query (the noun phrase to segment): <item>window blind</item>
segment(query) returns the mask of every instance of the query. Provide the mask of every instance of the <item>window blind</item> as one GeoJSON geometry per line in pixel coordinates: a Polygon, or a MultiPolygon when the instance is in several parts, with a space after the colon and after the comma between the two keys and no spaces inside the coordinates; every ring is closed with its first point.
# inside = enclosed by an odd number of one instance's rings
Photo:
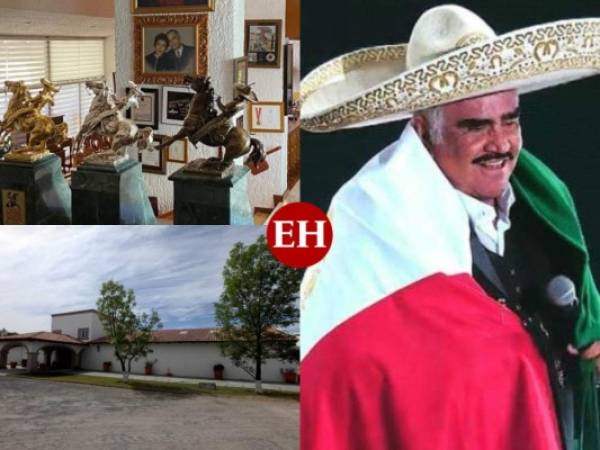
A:
{"type": "Polygon", "coordinates": [[[89,111],[94,97],[92,93],[87,89],[84,83],[80,83],[80,99],[81,121],[82,124],[89,111]]]}
{"type": "Polygon", "coordinates": [[[29,85],[39,85],[40,79],[46,76],[47,72],[47,42],[44,40],[16,40],[0,39],[0,91],[5,91],[4,81],[9,80],[23,80],[29,85]]]}
{"type": "Polygon", "coordinates": [[[63,120],[68,126],[68,136],[75,136],[79,131],[81,123],[80,106],[80,88],[79,84],[61,85],[60,90],[56,95],[54,99],[55,105],[51,107],[50,114],[52,116],[64,115],[63,120]]]}
{"type": "Polygon", "coordinates": [[[96,40],[56,40],[52,39],[50,42],[50,81],[59,82],[78,81],[104,77],[104,41],[100,39],[96,40]]]}

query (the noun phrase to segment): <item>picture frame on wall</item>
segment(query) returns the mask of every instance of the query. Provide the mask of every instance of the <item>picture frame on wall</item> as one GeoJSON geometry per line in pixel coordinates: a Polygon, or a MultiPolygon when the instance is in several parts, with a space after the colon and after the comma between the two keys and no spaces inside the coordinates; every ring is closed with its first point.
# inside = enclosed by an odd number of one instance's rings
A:
{"type": "MultiPolygon", "coordinates": [[[[139,154],[139,160],[142,164],[142,171],[147,173],[162,174],[166,174],[166,153],[165,149],[159,150],[156,149],[152,150],[142,150],[139,154]]],[[[155,142],[160,144],[170,137],[168,136],[155,134],[153,138],[155,142]]]]}
{"type": "MultiPolygon", "coordinates": [[[[148,88],[142,87],[141,91],[145,94],[138,99],[139,107],[137,108],[132,107],[126,111],[126,118],[130,119],[139,127],[150,127],[155,130],[157,130],[159,126],[159,121],[160,111],[159,107],[160,97],[160,88],[148,88]]],[[[131,88],[126,88],[127,95],[131,88]]]]}
{"type": "Polygon", "coordinates": [[[249,132],[270,133],[277,133],[284,132],[284,102],[257,102],[248,104],[249,132]]]}
{"type": "Polygon", "coordinates": [[[154,16],[146,16],[134,17],[134,81],[138,84],[180,85],[184,83],[184,75],[206,75],[208,60],[208,24],[207,15],[188,15],[154,16]]]}
{"type": "Polygon", "coordinates": [[[253,68],[279,68],[281,63],[282,25],[282,20],[245,20],[245,54],[248,58],[248,67],[253,68]]]}
{"type": "Polygon", "coordinates": [[[188,161],[188,142],[186,138],[175,141],[171,144],[168,149],[167,155],[167,162],[181,163],[186,164],[188,161]]]}
{"type": "Polygon", "coordinates": [[[162,13],[182,13],[186,12],[190,13],[207,12],[214,11],[215,5],[215,0],[182,0],[178,2],[174,2],[173,0],[131,0],[131,10],[133,14],[162,13]]]}
{"type": "Polygon", "coordinates": [[[195,93],[188,88],[172,87],[163,87],[161,123],[175,125],[183,125],[184,120],[188,112],[190,103],[195,93]]]}
{"type": "Polygon", "coordinates": [[[233,78],[234,91],[233,96],[234,98],[237,94],[235,87],[236,84],[248,85],[248,57],[244,56],[239,58],[234,59],[233,78]]]}
{"type": "Polygon", "coordinates": [[[294,98],[294,46],[290,43],[286,43],[284,46],[284,68],[283,72],[284,80],[284,99],[285,109],[284,113],[286,116],[290,115],[293,108],[294,98]]]}

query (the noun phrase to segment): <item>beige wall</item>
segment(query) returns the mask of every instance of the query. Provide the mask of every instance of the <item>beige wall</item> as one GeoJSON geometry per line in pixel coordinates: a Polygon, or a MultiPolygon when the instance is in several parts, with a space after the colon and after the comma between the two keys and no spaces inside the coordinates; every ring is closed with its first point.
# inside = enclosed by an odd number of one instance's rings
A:
{"type": "Polygon", "coordinates": [[[114,16],[114,0],[2,0],[1,5],[4,8],[58,13],[82,15],[113,18],[114,16]]]}

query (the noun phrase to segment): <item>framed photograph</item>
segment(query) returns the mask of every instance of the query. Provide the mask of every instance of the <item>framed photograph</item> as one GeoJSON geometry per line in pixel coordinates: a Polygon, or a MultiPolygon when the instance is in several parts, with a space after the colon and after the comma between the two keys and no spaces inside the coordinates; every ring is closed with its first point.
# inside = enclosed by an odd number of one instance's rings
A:
{"type": "Polygon", "coordinates": [[[169,162],[182,163],[188,163],[188,142],[186,138],[178,140],[171,144],[168,150],[168,154],[167,159],[169,162]]]}
{"type": "Polygon", "coordinates": [[[177,1],[171,0],[131,0],[131,10],[133,14],[158,13],[176,13],[187,12],[191,13],[196,12],[201,12],[214,11],[215,0],[181,0],[177,1]]]}
{"type": "Polygon", "coordinates": [[[239,84],[248,85],[248,58],[245,56],[238,58],[234,59],[234,67],[233,72],[234,76],[233,79],[234,89],[233,98],[237,95],[235,88],[235,84],[239,84]]]}
{"type": "Polygon", "coordinates": [[[163,88],[162,111],[162,115],[161,122],[165,124],[178,125],[183,125],[184,120],[188,112],[190,102],[194,95],[194,92],[187,88],[166,87],[163,88]]]}
{"type": "MultiPolygon", "coordinates": [[[[144,150],[139,153],[139,160],[142,164],[142,171],[147,173],[166,174],[166,149],[158,150],[154,150],[144,150]]],[[[153,138],[155,142],[160,143],[164,142],[170,136],[162,135],[158,135],[154,134],[153,138]]]]}
{"type": "Polygon", "coordinates": [[[174,85],[183,84],[184,75],[207,75],[207,46],[208,38],[207,15],[174,15],[172,16],[148,16],[134,17],[134,81],[139,84],[169,84],[174,85]]]}
{"type": "Polygon", "coordinates": [[[1,201],[2,199],[2,219],[4,225],[26,225],[26,207],[25,192],[11,189],[6,189],[2,191],[1,201]]]}
{"type": "MultiPolygon", "coordinates": [[[[150,127],[156,130],[158,129],[159,115],[160,88],[140,88],[145,93],[139,100],[139,108],[131,108],[127,110],[126,117],[134,121],[134,123],[140,127],[150,127]]],[[[126,88],[126,92],[129,93],[130,88],[126,88]]]]}
{"type": "Polygon", "coordinates": [[[248,107],[249,127],[249,132],[272,133],[284,132],[284,106],[283,102],[258,102],[254,103],[250,103],[248,107]]]}
{"type": "Polygon", "coordinates": [[[281,32],[282,24],[282,20],[245,20],[245,54],[248,58],[248,67],[255,68],[279,68],[281,60],[281,48],[282,36],[281,32]]]}

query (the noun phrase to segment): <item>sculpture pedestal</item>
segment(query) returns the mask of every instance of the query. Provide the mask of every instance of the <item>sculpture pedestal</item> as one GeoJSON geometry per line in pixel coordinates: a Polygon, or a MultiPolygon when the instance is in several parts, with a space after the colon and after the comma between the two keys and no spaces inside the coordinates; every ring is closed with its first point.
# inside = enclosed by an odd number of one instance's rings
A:
{"type": "Polygon", "coordinates": [[[33,162],[9,161],[4,160],[0,161],[0,221],[6,225],[71,224],[71,191],[63,176],[60,158],[55,155],[51,154],[44,158],[33,162]]]}
{"type": "Polygon", "coordinates": [[[174,224],[179,225],[206,224],[225,225],[253,225],[253,216],[247,192],[249,169],[245,167],[235,166],[231,175],[224,178],[218,178],[187,172],[182,168],[168,178],[174,182],[174,224]]]}
{"type": "Polygon", "coordinates": [[[132,225],[155,224],[156,220],[146,193],[141,167],[141,163],[133,160],[125,160],[115,165],[103,164],[83,163],[72,176],[73,208],[73,223],[78,225],[91,224],[113,224],[132,225]]]}

